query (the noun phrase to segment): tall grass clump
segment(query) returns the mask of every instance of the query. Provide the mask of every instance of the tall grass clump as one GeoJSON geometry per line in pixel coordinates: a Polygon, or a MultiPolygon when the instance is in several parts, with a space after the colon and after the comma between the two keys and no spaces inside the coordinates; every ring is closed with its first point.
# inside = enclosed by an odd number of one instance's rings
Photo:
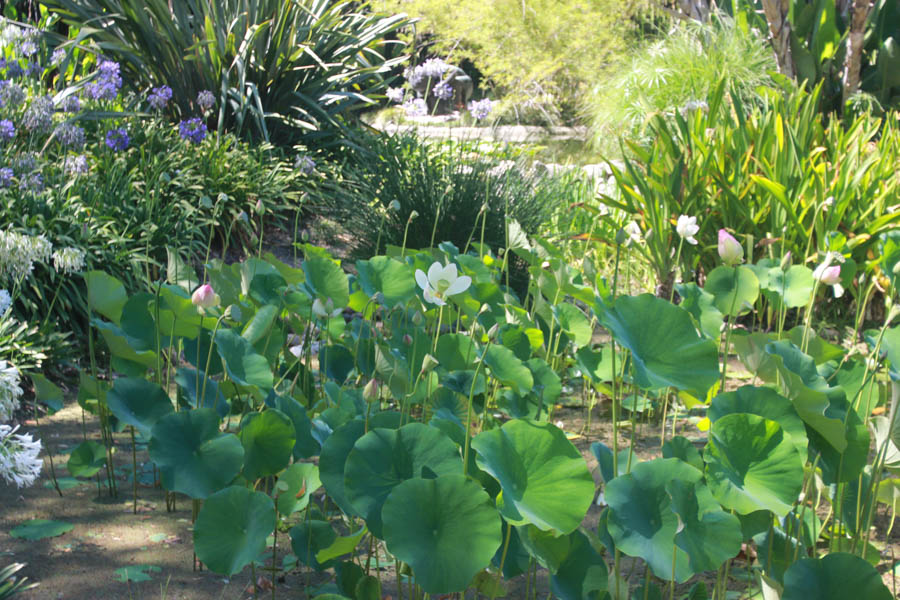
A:
{"type": "Polygon", "coordinates": [[[603,150],[612,150],[616,140],[622,133],[642,139],[647,133],[647,126],[654,115],[672,113],[694,105],[703,106],[709,95],[722,79],[743,101],[752,101],[757,95],[756,88],[773,83],[771,73],[777,69],[774,58],[763,36],[742,19],[734,20],[724,15],[715,15],[707,24],[691,21],[677,22],[657,39],[636,50],[631,60],[622,64],[621,69],[612,79],[600,82],[588,98],[586,109],[589,114],[594,134],[593,144],[603,150]]]}

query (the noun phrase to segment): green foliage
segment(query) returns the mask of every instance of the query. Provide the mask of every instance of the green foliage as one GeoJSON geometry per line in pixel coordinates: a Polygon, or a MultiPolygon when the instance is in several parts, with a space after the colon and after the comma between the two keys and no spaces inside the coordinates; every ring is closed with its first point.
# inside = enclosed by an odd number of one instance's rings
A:
{"type": "Polygon", "coordinates": [[[440,0],[391,0],[395,10],[402,10],[422,19],[417,32],[434,34],[433,45],[428,51],[455,63],[468,58],[505,97],[502,109],[510,119],[555,123],[576,119],[584,95],[607,73],[611,60],[623,50],[631,4],[607,0],[586,3],[573,0],[502,0],[491,2],[464,0],[450,3],[440,0]]]}
{"type": "Polygon", "coordinates": [[[592,122],[593,142],[596,147],[610,153],[617,152],[616,142],[622,135],[643,140],[652,139],[655,132],[648,126],[656,115],[670,116],[693,104],[705,103],[722,80],[744,102],[758,102],[757,87],[773,84],[770,72],[776,69],[774,58],[763,36],[740,18],[734,20],[724,15],[714,15],[710,22],[705,24],[690,20],[675,21],[670,31],[660,32],[659,38],[629,53],[630,59],[623,60],[611,79],[596,83],[587,101],[592,122]]]}
{"type": "Polygon", "coordinates": [[[219,2],[192,0],[170,3],[166,0],[48,0],[44,3],[77,31],[74,43],[89,41],[101,48],[104,55],[123,63],[123,69],[135,84],[149,80],[154,85],[169,85],[174,93],[173,99],[183,118],[200,113],[196,99],[200,91],[209,90],[218,98],[214,112],[219,134],[227,130],[242,136],[289,144],[302,138],[323,145],[340,144],[339,137],[347,134],[346,117],[368,104],[384,85],[383,74],[405,57],[394,55],[400,44],[391,37],[409,21],[403,16],[388,16],[377,13],[367,3],[321,0],[230,0],[219,2]]]}

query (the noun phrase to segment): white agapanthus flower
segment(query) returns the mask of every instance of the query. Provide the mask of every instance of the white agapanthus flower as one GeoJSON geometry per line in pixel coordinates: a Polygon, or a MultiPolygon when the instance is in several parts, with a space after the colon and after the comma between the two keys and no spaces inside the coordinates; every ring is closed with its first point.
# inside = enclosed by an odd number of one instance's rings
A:
{"type": "Polygon", "coordinates": [[[20,376],[18,371],[13,365],[7,365],[6,361],[0,361],[0,423],[4,423],[8,422],[19,405],[19,400],[23,393],[20,383],[20,376]]]}
{"type": "Polygon", "coordinates": [[[34,262],[45,262],[51,257],[52,245],[44,235],[31,236],[12,231],[0,231],[0,276],[11,276],[15,278],[24,278],[32,272],[34,262]]]}
{"type": "Polygon", "coordinates": [[[18,426],[0,425],[0,476],[10,484],[15,484],[18,488],[27,487],[33,484],[39,476],[42,468],[42,461],[39,457],[41,450],[41,440],[33,440],[31,434],[17,434],[18,426]]]}
{"type": "Polygon", "coordinates": [[[456,264],[452,263],[444,267],[440,262],[434,262],[430,267],[427,274],[418,268],[415,273],[416,280],[423,293],[424,299],[428,302],[440,306],[446,305],[446,298],[466,291],[472,283],[471,277],[458,275],[456,264]]]}
{"type": "Polygon", "coordinates": [[[58,272],[74,273],[80,271],[84,268],[85,260],[85,252],[77,248],[68,247],[53,252],[52,256],[54,264],[54,269],[58,272]]]}
{"type": "Polygon", "coordinates": [[[0,318],[4,317],[12,304],[12,299],[10,293],[5,289],[0,289],[0,318]]]}
{"type": "Polygon", "coordinates": [[[681,215],[677,221],[676,229],[679,236],[692,245],[697,245],[697,241],[694,236],[699,232],[699,227],[697,224],[697,218],[693,216],[681,215]]]}

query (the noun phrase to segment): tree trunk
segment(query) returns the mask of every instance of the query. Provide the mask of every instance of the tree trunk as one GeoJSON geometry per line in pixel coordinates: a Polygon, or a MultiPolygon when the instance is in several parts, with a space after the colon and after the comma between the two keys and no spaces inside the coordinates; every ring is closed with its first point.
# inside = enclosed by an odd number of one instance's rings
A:
{"type": "Polygon", "coordinates": [[[678,0],[677,5],[681,12],[686,16],[691,19],[704,23],[708,22],[709,19],[711,0],[678,0]]]}
{"type": "Polygon", "coordinates": [[[850,29],[848,37],[846,57],[844,67],[843,92],[842,97],[844,105],[859,88],[862,54],[866,22],[873,5],[869,0],[853,0],[852,16],[850,29]]]}
{"type": "Polygon", "coordinates": [[[788,19],[790,0],[762,0],[763,9],[770,29],[771,41],[776,57],[779,70],[782,74],[791,78],[795,78],[795,71],[790,42],[791,38],[791,25],[788,19]]]}

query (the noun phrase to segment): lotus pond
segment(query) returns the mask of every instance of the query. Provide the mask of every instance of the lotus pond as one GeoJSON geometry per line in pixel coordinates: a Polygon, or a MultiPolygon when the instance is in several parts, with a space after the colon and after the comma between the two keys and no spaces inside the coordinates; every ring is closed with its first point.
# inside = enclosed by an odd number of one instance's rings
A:
{"type": "MultiPolygon", "coordinates": [[[[616,266],[611,278],[598,275],[588,255],[577,268],[551,243],[527,237],[510,221],[507,251],[498,254],[477,243],[416,251],[390,246],[386,254],[344,266],[324,249],[306,244],[299,269],[268,254],[233,264],[211,259],[199,273],[172,254],[165,279],[148,291],[129,295],[121,281],[99,270],[85,273],[92,328],[90,365],[81,371],[75,401],[46,425],[72,443],[44,474],[46,486],[29,491],[29,500],[59,495],[54,509],[18,509],[7,544],[45,544],[50,555],[76,551],[101,524],[74,513],[66,498],[96,498],[90,511],[110,509],[158,532],[134,545],[154,543],[180,556],[179,591],[157,564],[127,564],[116,570],[121,597],[340,597],[353,599],[446,597],[669,598],[892,598],[881,573],[892,570],[890,532],[900,487],[894,474],[900,466],[896,413],[900,326],[890,326],[898,311],[888,310],[882,326],[842,345],[816,335],[814,313],[824,297],[852,287],[857,267],[848,253],[832,251],[815,270],[787,259],[744,263],[744,247],[724,230],[719,233],[719,261],[703,283],[678,283],[670,298],[623,292],[618,266],[634,249],[624,230],[612,243],[616,266]],[[508,286],[512,262],[529,274],[524,290],[508,286]],[[97,362],[95,347],[109,348],[108,365],[97,362]]],[[[883,237],[877,259],[893,290],[900,254],[896,238],[883,237]]],[[[47,380],[38,382],[35,401],[62,410],[63,392],[47,380]]],[[[685,220],[677,228],[689,243],[695,233],[685,220]]]]}

